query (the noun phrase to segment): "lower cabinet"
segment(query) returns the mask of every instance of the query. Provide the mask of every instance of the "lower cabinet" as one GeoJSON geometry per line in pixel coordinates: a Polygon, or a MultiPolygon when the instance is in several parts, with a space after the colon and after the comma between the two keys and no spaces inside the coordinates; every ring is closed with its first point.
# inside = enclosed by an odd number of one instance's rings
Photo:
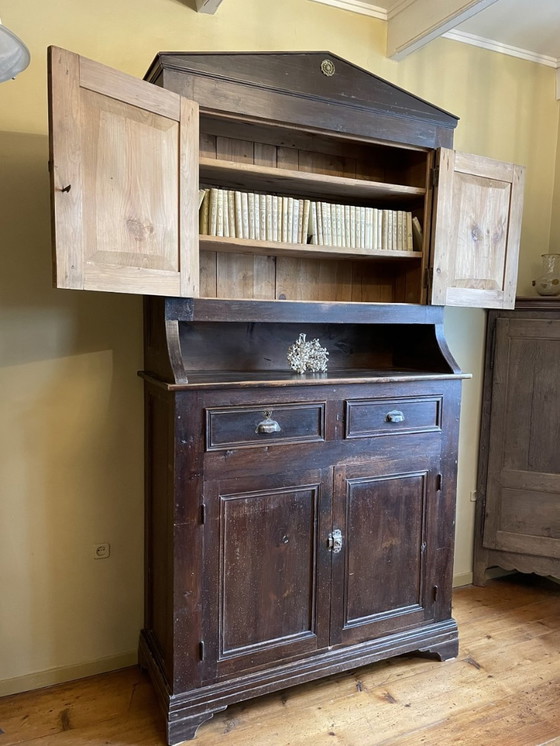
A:
{"type": "Polygon", "coordinates": [[[146,628],[141,636],[141,661],[150,669],[167,719],[170,744],[193,737],[199,725],[228,704],[398,654],[423,649],[446,659],[457,654],[457,628],[451,616],[451,581],[454,522],[454,493],[459,381],[442,375],[440,380],[388,383],[241,388],[173,389],[146,384],[147,462],[146,628]]]}

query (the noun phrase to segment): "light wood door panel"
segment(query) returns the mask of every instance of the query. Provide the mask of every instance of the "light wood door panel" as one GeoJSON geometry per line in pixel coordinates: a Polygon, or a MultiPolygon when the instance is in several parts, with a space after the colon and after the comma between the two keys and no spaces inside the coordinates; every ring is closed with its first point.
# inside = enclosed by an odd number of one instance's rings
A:
{"type": "Polygon", "coordinates": [[[432,264],[433,271],[432,304],[495,308],[514,308],[523,196],[524,168],[478,156],[464,154],[442,148],[439,153],[438,185],[436,193],[432,264]]]}
{"type": "Polygon", "coordinates": [[[197,218],[198,162],[198,105],[172,93],[61,49],[49,48],[51,160],[55,277],[57,287],[159,295],[197,296],[199,279],[197,218]]]}

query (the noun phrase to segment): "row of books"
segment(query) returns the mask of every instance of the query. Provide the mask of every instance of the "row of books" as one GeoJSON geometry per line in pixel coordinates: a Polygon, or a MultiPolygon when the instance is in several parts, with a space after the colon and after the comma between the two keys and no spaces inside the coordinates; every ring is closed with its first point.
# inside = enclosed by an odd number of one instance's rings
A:
{"type": "Polygon", "coordinates": [[[199,230],[202,235],[352,248],[371,250],[388,250],[409,251],[421,249],[421,239],[418,235],[419,223],[410,212],[317,201],[298,198],[215,188],[200,189],[199,198],[199,230]]]}

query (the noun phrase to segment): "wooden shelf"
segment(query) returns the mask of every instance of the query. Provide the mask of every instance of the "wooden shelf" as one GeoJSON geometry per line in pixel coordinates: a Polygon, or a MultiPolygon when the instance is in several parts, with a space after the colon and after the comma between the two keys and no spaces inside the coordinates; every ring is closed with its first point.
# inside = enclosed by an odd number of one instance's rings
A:
{"type": "Polygon", "coordinates": [[[176,320],[180,322],[201,322],[282,323],[296,323],[305,319],[305,323],[355,324],[378,325],[386,324],[413,325],[443,325],[443,308],[439,306],[400,303],[328,302],[273,300],[256,300],[201,298],[167,298],[163,300],[151,298],[151,303],[154,308],[158,302],[162,308],[161,312],[167,320],[176,320]]]}
{"type": "Polygon", "coordinates": [[[401,382],[456,379],[471,379],[471,374],[417,370],[378,370],[366,369],[345,369],[333,370],[326,373],[315,373],[299,374],[289,370],[233,371],[190,371],[186,371],[188,382],[178,384],[166,383],[143,372],[138,373],[142,378],[166,390],[178,390],[190,388],[238,387],[247,387],[256,386],[260,387],[311,386],[329,383],[337,384],[356,383],[384,384],[401,382]]]}
{"type": "Polygon", "coordinates": [[[398,202],[413,201],[427,194],[424,188],[369,181],[368,180],[253,165],[201,157],[199,171],[201,184],[209,183],[217,186],[242,190],[254,190],[273,193],[294,194],[315,198],[322,200],[333,198],[345,201],[377,199],[387,202],[398,202]]]}
{"type": "Polygon", "coordinates": [[[289,256],[296,258],[362,259],[374,259],[417,260],[422,259],[422,252],[414,251],[372,250],[367,249],[331,246],[320,246],[312,244],[299,244],[256,240],[240,238],[229,238],[201,235],[199,239],[200,251],[215,252],[229,252],[239,254],[247,254],[289,256]]]}

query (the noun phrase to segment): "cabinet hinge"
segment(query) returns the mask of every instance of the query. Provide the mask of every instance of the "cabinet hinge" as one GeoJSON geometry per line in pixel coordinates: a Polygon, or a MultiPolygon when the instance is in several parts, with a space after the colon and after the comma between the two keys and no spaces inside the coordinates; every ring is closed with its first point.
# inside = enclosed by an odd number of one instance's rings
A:
{"type": "Polygon", "coordinates": [[[205,524],[206,518],[206,506],[203,502],[200,507],[200,522],[201,524],[205,524]]]}
{"type": "Polygon", "coordinates": [[[426,289],[429,297],[431,293],[433,282],[433,268],[429,267],[425,268],[424,285],[426,289]]]}
{"type": "Polygon", "coordinates": [[[437,491],[441,491],[442,489],[442,474],[440,473],[438,473],[436,477],[436,489],[437,491]]]}
{"type": "Polygon", "coordinates": [[[496,326],[494,321],[494,325],[491,332],[491,339],[489,360],[490,364],[490,369],[493,370],[495,361],[496,336],[496,326]]]}
{"type": "Polygon", "coordinates": [[[439,175],[440,171],[439,167],[435,167],[432,169],[431,176],[431,183],[432,187],[437,187],[439,184],[439,175]]]}
{"type": "Polygon", "coordinates": [[[205,657],[205,646],[204,641],[200,641],[199,644],[199,658],[202,662],[203,661],[205,657]]]}
{"type": "Polygon", "coordinates": [[[433,588],[433,600],[436,601],[438,596],[438,590],[439,590],[437,585],[434,585],[433,588]]]}

